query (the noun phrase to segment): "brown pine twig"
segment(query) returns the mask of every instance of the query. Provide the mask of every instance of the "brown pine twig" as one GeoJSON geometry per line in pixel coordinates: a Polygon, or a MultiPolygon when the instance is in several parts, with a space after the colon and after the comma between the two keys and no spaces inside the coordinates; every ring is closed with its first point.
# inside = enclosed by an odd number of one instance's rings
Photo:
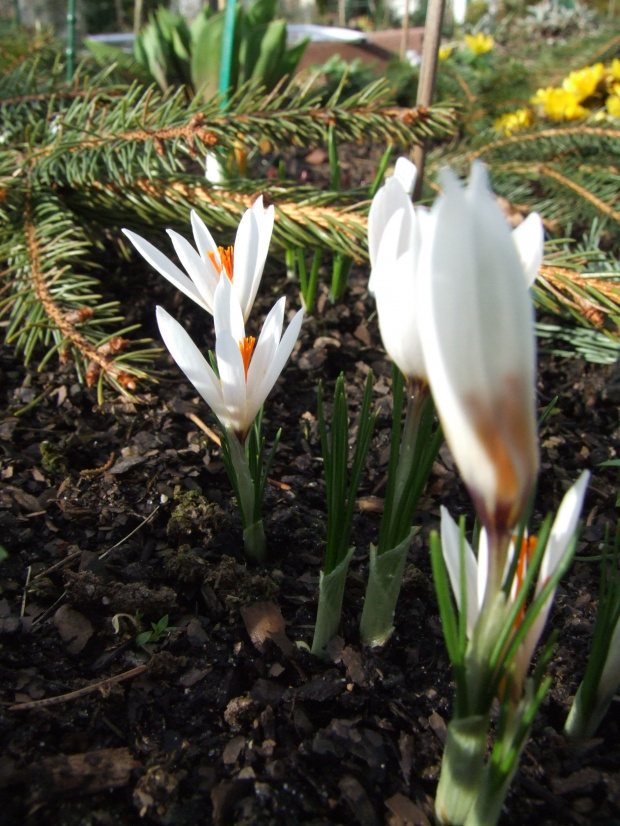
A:
{"type": "Polygon", "coordinates": [[[72,701],[88,695],[96,691],[132,678],[140,675],[149,669],[147,664],[136,667],[126,672],[71,692],[53,697],[22,703],[13,704],[8,707],[8,711],[25,711],[46,708],[63,703],[72,701]]]}

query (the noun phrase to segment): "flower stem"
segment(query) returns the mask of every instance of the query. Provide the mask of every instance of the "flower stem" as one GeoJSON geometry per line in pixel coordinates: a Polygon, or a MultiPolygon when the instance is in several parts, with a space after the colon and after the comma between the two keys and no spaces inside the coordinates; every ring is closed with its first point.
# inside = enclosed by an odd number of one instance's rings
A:
{"type": "Polygon", "coordinates": [[[481,715],[475,715],[464,718],[455,719],[448,725],[446,744],[442,761],[441,773],[436,795],[435,812],[437,822],[443,826],[461,826],[465,821],[471,808],[479,793],[479,788],[483,773],[488,724],[488,717],[481,715]]]}
{"type": "Polygon", "coordinates": [[[236,434],[230,430],[226,430],[226,435],[228,443],[231,463],[235,476],[234,484],[237,495],[244,528],[244,547],[246,555],[260,561],[265,558],[266,544],[262,519],[255,520],[256,491],[254,481],[252,477],[245,445],[241,443],[236,434]]]}

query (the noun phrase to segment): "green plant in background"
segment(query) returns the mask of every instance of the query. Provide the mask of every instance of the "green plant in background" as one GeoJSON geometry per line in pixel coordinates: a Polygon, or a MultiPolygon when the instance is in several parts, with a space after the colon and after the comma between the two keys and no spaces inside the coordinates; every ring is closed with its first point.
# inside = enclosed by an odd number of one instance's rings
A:
{"type": "MultiPolygon", "coordinates": [[[[101,66],[117,61],[121,67],[130,70],[137,64],[135,73],[139,80],[144,81],[144,70],[155,80],[163,91],[183,85],[189,89],[192,96],[199,94],[205,102],[218,93],[225,18],[225,11],[214,13],[206,4],[189,26],[181,15],[175,15],[163,6],[150,15],[149,21],[136,38],[134,44],[134,61],[121,50],[89,39],[84,42],[101,66]]],[[[260,82],[268,92],[284,77],[292,75],[308,43],[307,38],[291,47],[286,46],[286,21],[276,19],[277,0],[257,0],[246,9],[240,3],[236,9],[233,61],[231,66],[230,85],[233,91],[249,81],[260,82]]]]}
{"type": "Polygon", "coordinates": [[[318,417],[324,468],[327,509],[327,533],[324,564],[320,574],[318,609],[312,646],[312,653],[323,657],[325,645],[336,635],[340,621],[343,597],[349,563],[354,551],[350,544],[350,540],[356,497],[369,448],[376,416],[370,409],[374,376],[369,370],[359,416],[352,464],[349,472],[350,435],[344,375],[340,374],[335,387],[330,431],[328,435],[324,410],[322,383],[318,385],[318,417]]]}
{"type": "Polygon", "coordinates": [[[601,558],[601,565],[599,597],[595,629],[591,644],[588,662],[584,676],[575,697],[564,730],[568,737],[575,738],[593,738],[608,709],[620,685],[620,572],[618,567],[620,550],[620,522],[617,522],[610,561],[609,556],[610,538],[606,537],[601,558]]]}

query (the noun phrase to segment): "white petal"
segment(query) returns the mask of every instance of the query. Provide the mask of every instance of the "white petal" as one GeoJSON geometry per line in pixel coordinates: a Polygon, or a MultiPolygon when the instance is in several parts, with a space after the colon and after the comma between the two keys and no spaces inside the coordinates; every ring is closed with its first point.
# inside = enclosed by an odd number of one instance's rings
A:
{"type": "Polygon", "coordinates": [[[156,310],[157,322],[163,341],[179,367],[221,421],[226,422],[226,409],[222,397],[220,384],[212,369],[183,327],[166,312],[162,307],[158,306],[156,310]]]}
{"type": "Polygon", "coordinates": [[[590,475],[588,470],[582,472],[577,480],[565,494],[556,515],[545,550],[539,573],[537,588],[537,594],[554,572],[562,560],[570,542],[575,533],[580,516],[590,475]]]}
{"type": "Polygon", "coordinates": [[[250,300],[253,292],[255,296],[254,282],[255,268],[259,247],[259,233],[258,224],[254,213],[250,208],[244,214],[238,227],[234,248],[233,286],[239,300],[244,320],[249,316],[252,304],[250,300]]]}
{"type": "Polygon", "coordinates": [[[236,432],[244,434],[251,423],[247,416],[247,398],[245,372],[240,346],[240,340],[232,336],[229,330],[222,330],[216,339],[216,355],[221,384],[223,400],[226,408],[228,421],[236,432]]]}
{"type": "Polygon", "coordinates": [[[427,375],[424,358],[418,318],[419,306],[417,284],[414,272],[416,263],[413,252],[409,251],[396,261],[389,262],[390,272],[380,277],[381,286],[377,288],[376,295],[377,309],[382,340],[387,352],[405,376],[412,378],[426,379],[427,375]]]}
{"type": "Polygon", "coordinates": [[[221,163],[214,152],[207,151],[205,158],[205,177],[210,183],[217,184],[223,183],[226,179],[226,175],[221,163]]]}
{"type": "Polygon", "coordinates": [[[280,342],[266,373],[257,385],[248,386],[248,407],[247,414],[249,419],[253,420],[279,377],[296,343],[303,320],[304,312],[302,308],[296,314],[286,330],[280,342]]]}
{"type": "Polygon", "coordinates": [[[538,213],[530,213],[526,219],[512,231],[512,238],[517,248],[523,266],[526,283],[529,288],[535,281],[543,259],[544,247],[544,229],[541,217],[538,213]]]}
{"type": "Polygon", "coordinates": [[[210,232],[198,214],[193,209],[190,213],[190,217],[196,248],[205,264],[212,267],[214,277],[217,277],[217,272],[208,255],[209,251],[215,255],[219,261],[219,254],[218,247],[213,238],[210,232]]]}
{"type": "Polygon", "coordinates": [[[535,410],[533,309],[525,285],[522,265],[504,217],[488,188],[483,166],[473,165],[470,188],[464,192],[452,174],[445,173],[442,179],[444,194],[433,208],[434,224],[431,242],[422,244],[420,289],[423,308],[419,313],[425,360],[431,387],[448,442],[463,477],[474,496],[483,521],[495,517],[500,508],[508,509],[513,520],[526,502],[538,468],[535,410]]]}
{"type": "Polygon", "coordinates": [[[286,299],[282,296],[272,308],[265,320],[249,365],[247,382],[249,395],[253,395],[260,386],[273,360],[281,339],[286,299]]]}
{"type": "MultiPolygon", "coordinates": [[[[565,494],[559,508],[546,546],[538,576],[536,588],[536,596],[540,593],[561,562],[577,527],[590,475],[589,471],[583,471],[578,479],[565,494]]],[[[525,665],[527,667],[544,629],[555,595],[555,588],[549,595],[542,606],[527,634],[522,646],[525,665]]]]}
{"type": "Polygon", "coordinates": [[[368,222],[368,237],[369,255],[372,268],[369,283],[369,290],[372,294],[375,289],[375,268],[380,265],[379,248],[385,230],[391,218],[398,212],[402,210],[398,247],[400,251],[404,251],[412,235],[415,224],[415,213],[410,197],[400,181],[394,177],[390,177],[374,197],[369,211],[368,222]]]}
{"type": "Polygon", "coordinates": [[[478,607],[481,608],[483,603],[488,579],[489,557],[489,553],[488,536],[485,529],[481,529],[479,538],[477,562],[478,560],[477,581],[477,585],[478,607]]]}
{"type": "MultiPolygon", "coordinates": [[[[460,611],[461,583],[460,546],[461,539],[459,527],[445,507],[441,506],[441,541],[443,554],[457,606],[460,611]]],[[[478,567],[474,553],[468,542],[464,539],[465,582],[466,590],[467,612],[466,625],[468,638],[471,638],[479,613],[479,604],[477,587],[478,567]]]]}
{"type": "Polygon", "coordinates": [[[249,308],[248,315],[254,302],[258,288],[260,284],[271,240],[275,216],[274,206],[269,206],[266,211],[263,207],[263,197],[259,195],[252,208],[257,221],[259,241],[252,284],[248,299],[249,308]]]}
{"type": "Polygon", "coordinates": [[[190,278],[168,258],[149,242],[130,230],[124,229],[122,231],[146,261],[178,289],[201,306],[205,306],[202,296],[190,278]]]}
{"type": "Polygon", "coordinates": [[[409,196],[412,195],[417,175],[417,167],[408,159],[402,156],[397,159],[394,170],[394,177],[397,178],[409,196]]]}
{"type": "Polygon", "coordinates": [[[224,275],[220,280],[214,296],[214,321],[216,340],[225,332],[229,332],[238,343],[245,338],[245,328],[244,321],[239,300],[228,277],[224,275]]]}
{"type": "Polygon", "coordinates": [[[180,260],[200,294],[207,310],[213,314],[213,297],[218,280],[213,267],[207,268],[203,260],[192,246],[184,237],[172,230],[167,230],[180,260]]]}

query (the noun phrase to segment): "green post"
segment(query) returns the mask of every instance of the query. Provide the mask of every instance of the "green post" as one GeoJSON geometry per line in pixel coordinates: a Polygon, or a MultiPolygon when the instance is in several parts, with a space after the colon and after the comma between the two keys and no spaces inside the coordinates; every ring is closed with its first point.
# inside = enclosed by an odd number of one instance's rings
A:
{"type": "Polygon", "coordinates": [[[221,59],[219,85],[219,92],[223,97],[222,106],[226,105],[231,82],[231,69],[233,57],[235,27],[236,5],[236,0],[226,0],[226,7],[221,59]]]}

